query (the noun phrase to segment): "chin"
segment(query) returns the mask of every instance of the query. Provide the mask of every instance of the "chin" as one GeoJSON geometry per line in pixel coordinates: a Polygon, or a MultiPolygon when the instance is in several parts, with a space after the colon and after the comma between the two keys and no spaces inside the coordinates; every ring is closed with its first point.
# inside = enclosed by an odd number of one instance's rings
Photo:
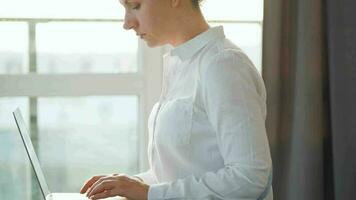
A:
{"type": "Polygon", "coordinates": [[[156,44],[158,43],[146,42],[147,46],[151,48],[157,47],[162,45],[156,44]]]}
{"type": "Polygon", "coordinates": [[[145,40],[148,47],[153,48],[161,46],[165,45],[160,43],[160,42],[155,41],[145,40]]]}

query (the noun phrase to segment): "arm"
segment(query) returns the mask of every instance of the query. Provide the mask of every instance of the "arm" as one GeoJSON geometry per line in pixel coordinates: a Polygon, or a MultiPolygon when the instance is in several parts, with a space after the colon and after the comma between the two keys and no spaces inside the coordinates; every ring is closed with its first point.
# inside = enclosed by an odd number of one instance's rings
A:
{"type": "Polygon", "coordinates": [[[133,176],[139,179],[141,181],[149,185],[157,183],[155,178],[154,177],[151,169],[150,169],[147,171],[133,176]]]}
{"type": "Polygon", "coordinates": [[[191,176],[171,182],[150,185],[148,195],[148,199],[198,199],[210,197],[216,197],[224,199],[257,199],[263,192],[266,188],[271,169],[271,161],[265,127],[265,92],[262,80],[256,71],[251,68],[252,65],[244,55],[238,52],[228,51],[220,54],[206,67],[201,70],[201,81],[203,100],[209,120],[215,130],[219,148],[224,160],[225,167],[215,172],[208,172],[200,177],[191,176]]]}

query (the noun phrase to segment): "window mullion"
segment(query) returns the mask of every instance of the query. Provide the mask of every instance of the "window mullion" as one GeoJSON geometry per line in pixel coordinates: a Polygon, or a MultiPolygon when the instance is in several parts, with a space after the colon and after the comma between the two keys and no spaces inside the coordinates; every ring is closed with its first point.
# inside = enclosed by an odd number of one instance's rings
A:
{"type": "MultiPolygon", "coordinates": [[[[29,127],[31,135],[30,136],[35,150],[40,160],[39,147],[39,141],[37,111],[37,97],[30,96],[29,99],[29,127]]],[[[36,22],[28,22],[28,65],[29,73],[36,73],[37,64],[36,47],[36,22]]],[[[35,175],[31,169],[31,182],[30,180],[31,185],[36,185],[36,179],[35,175]]],[[[32,195],[32,199],[36,199],[38,196],[37,191],[31,190],[32,195]]],[[[30,187],[33,188],[35,187],[30,187]]]]}
{"type": "MultiPolygon", "coordinates": [[[[29,44],[28,45],[28,62],[29,72],[32,73],[36,73],[37,64],[36,47],[36,22],[29,22],[28,25],[29,26],[28,31],[29,44]]],[[[30,124],[29,124],[31,132],[31,137],[34,147],[38,154],[38,134],[37,113],[37,97],[30,96],[29,101],[29,106],[30,124]]]]}

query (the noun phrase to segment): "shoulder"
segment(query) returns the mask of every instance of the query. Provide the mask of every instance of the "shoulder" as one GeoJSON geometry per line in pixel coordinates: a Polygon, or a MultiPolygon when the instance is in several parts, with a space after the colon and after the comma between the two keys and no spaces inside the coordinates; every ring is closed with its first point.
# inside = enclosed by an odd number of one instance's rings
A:
{"type": "Polygon", "coordinates": [[[254,79],[259,79],[260,75],[258,71],[252,62],[244,52],[237,46],[231,42],[227,39],[223,39],[216,42],[216,44],[212,45],[208,48],[204,50],[201,58],[200,67],[199,73],[201,78],[212,78],[236,73],[242,74],[245,76],[250,76],[254,79]]]}
{"type": "MultiPolygon", "coordinates": [[[[211,68],[217,68],[214,70],[219,70],[228,66],[235,66],[235,70],[246,68],[249,68],[257,72],[257,71],[254,65],[245,53],[237,46],[228,39],[224,38],[216,41],[210,45],[201,52],[200,59],[200,73],[204,75],[206,71],[211,68]]],[[[213,70],[215,69],[210,69],[213,70]]]]}
{"type": "Polygon", "coordinates": [[[234,84],[245,85],[257,89],[259,94],[264,93],[264,84],[261,76],[256,68],[252,62],[244,52],[238,47],[227,39],[222,39],[215,44],[204,50],[201,58],[199,74],[201,83],[204,85],[207,84],[234,84]]]}

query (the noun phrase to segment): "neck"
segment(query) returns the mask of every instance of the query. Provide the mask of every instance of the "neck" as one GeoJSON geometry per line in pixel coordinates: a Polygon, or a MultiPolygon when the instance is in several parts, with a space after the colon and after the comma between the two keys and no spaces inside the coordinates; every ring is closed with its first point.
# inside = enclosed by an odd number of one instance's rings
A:
{"type": "Polygon", "coordinates": [[[208,24],[204,18],[201,12],[195,10],[188,13],[184,14],[181,18],[176,20],[176,25],[177,29],[174,32],[174,37],[172,37],[172,39],[169,43],[173,46],[175,47],[188,41],[200,34],[208,30],[209,29],[209,25],[208,24]]]}

